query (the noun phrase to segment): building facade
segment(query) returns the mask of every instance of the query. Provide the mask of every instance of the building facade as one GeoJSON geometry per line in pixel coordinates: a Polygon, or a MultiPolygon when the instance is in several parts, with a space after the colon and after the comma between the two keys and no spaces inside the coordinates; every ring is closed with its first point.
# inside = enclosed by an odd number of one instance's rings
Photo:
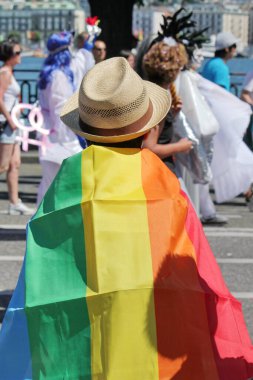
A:
{"type": "MultiPolygon", "coordinates": [[[[220,3],[209,3],[211,2],[203,4],[194,4],[188,5],[187,10],[189,11],[193,11],[193,18],[196,22],[196,26],[199,30],[208,27],[206,34],[210,37],[224,31],[232,32],[240,41],[239,46],[239,50],[242,50],[246,47],[253,36],[253,11],[252,14],[252,23],[249,22],[250,18],[249,11],[243,10],[238,5],[224,5],[220,3]]],[[[159,7],[151,6],[153,7],[134,8],[133,19],[133,30],[134,32],[138,31],[143,33],[144,38],[153,33],[157,33],[160,27],[162,20],[162,15],[168,11],[174,13],[176,10],[175,6],[163,7],[159,7]]]]}
{"type": "Polygon", "coordinates": [[[133,10],[133,18],[132,22],[133,34],[137,36],[142,36],[142,38],[146,38],[152,34],[156,34],[160,27],[162,20],[162,14],[168,12],[168,7],[150,6],[141,7],[135,6],[133,10]]]}
{"type": "Polygon", "coordinates": [[[43,0],[43,2],[38,0],[32,0],[20,1],[16,0],[12,2],[4,2],[0,0],[0,33],[1,39],[12,33],[19,34],[22,45],[28,45],[33,39],[35,35],[38,43],[39,39],[42,42],[46,40],[51,33],[66,30],[75,30],[78,32],[84,31],[85,17],[85,13],[81,8],[77,8],[77,2],[66,1],[64,0],[60,2],[49,0],[43,0]]]}
{"type": "Polygon", "coordinates": [[[249,42],[252,46],[253,44],[253,8],[252,6],[249,10],[249,42]]]}
{"type": "Polygon", "coordinates": [[[89,1],[87,0],[80,0],[80,5],[83,10],[84,10],[85,14],[87,17],[90,16],[90,8],[89,1]]]}
{"type": "Polygon", "coordinates": [[[204,6],[199,4],[195,4],[188,7],[189,10],[193,11],[193,19],[195,19],[197,27],[201,29],[207,27],[208,27],[206,34],[210,35],[215,35],[221,32],[231,32],[240,40],[239,45],[239,50],[243,50],[247,46],[249,42],[249,11],[243,11],[240,7],[236,5],[232,5],[214,4],[209,3],[204,6]]]}

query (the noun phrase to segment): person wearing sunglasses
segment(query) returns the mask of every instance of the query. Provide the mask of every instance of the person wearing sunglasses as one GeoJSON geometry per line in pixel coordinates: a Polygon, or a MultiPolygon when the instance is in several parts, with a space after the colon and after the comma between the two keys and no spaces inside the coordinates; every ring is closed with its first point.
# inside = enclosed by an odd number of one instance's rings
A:
{"type": "Polygon", "coordinates": [[[0,70],[0,123],[1,127],[0,138],[0,174],[6,172],[7,174],[7,181],[9,200],[9,214],[14,215],[21,215],[19,214],[29,215],[33,214],[34,210],[29,208],[19,199],[18,192],[18,182],[20,162],[20,147],[16,140],[17,132],[17,128],[12,119],[11,114],[12,109],[19,102],[20,88],[13,74],[13,70],[16,65],[21,63],[21,48],[17,41],[13,39],[9,39],[0,43],[0,61],[4,62],[0,70]]]}
{"type": "Polygon", "coordinates": [[[101,40],[96,40],[96,42],[94,44],[93,50],[92,50],[96,64],[100,62],[101,62],[106,59],[107,51],[105,42],[101,40]]]}

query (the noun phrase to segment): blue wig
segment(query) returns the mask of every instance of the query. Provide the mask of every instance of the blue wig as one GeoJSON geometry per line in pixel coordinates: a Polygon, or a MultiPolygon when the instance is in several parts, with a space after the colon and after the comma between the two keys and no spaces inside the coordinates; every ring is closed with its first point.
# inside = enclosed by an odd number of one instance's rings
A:
{"type": "Polygon", "coordinates": [[[64,32],[59,34],[54,34],[50,36],[47,42],[47,47],[49,51],[49,56],[45,59],[42,70],[41,70],[38,83],[38,87],[42,90],[46,88],[48,84],[50,84],[52,80],[52,75],[54,71],[59,69],[63,71],[74,88],[74,76],[73,72],[70,67],[71,59],[71,54],[68,48],[71,42],[72,34],[68,32],[64,32]]]}

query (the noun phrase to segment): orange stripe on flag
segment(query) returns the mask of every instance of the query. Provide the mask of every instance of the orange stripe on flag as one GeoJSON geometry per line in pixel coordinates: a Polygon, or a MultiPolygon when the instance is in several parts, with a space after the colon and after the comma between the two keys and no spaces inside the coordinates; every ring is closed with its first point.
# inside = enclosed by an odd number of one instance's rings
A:
{"type": "Polygon", "coordinates": [[[142,177],[143,187],[147,200],[147,208],[149,224],[152,260],[153,264],[155,309],[157,333],[157,343],[150,333],[151,342],[158,350],[159,379],[163,380],[168,379],[184,380],[188,379],[195,380],[203,379],[208,380],[219,380],[214,359],[208,324],[205,301],[205,296],[200,285],[200,281],[197,268],[195,251],[184,227],[188,209],[186,200],[180,194],[180,188],[178,180],[156,156],[147,150],[142,150],[142,177]]]}

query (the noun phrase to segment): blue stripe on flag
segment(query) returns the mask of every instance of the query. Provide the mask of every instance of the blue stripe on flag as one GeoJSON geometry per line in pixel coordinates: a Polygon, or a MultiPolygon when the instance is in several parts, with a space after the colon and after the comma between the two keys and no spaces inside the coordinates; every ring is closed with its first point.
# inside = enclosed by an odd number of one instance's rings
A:
{"type": "Polygon", "coordinates": [[[29,344],[29,340],[26,317],[24,309],[25,305],[25,264],[24,262],[19,278],[18,283],[6,313],[0,333],[0,378],[6,380],[32,380],[31,357],[29,344]]]}

